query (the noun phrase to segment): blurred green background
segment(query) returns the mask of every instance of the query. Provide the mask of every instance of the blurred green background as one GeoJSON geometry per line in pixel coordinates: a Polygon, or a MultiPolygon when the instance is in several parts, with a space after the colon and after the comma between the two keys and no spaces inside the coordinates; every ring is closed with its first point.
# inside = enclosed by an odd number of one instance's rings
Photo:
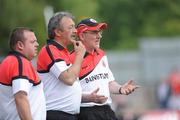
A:
{"type": "Polygon", "coordinates": [[[5,55],[9,50],[8,45],[9,33],[14,27],[23,26],[29,27],[34,29],[39,42],[41,48],[47,38],[46,27],[44,12],[45,7],[49,6],[53,7],[54,12],[61,11],[67,11],[72,13],[76,18],[76,23],[80,21],[80,19],[87,17],[91,17],[96,19],[96,20],[108,23],[109,28],[103,32],[103,41],[100,45],[106,50],[118,50],[122,51],[131,50],[136,50],[138,47],[138,39],[142,37],[165,37],[180,36],[180,0],[0,0],[0,54],[5,55]]]}

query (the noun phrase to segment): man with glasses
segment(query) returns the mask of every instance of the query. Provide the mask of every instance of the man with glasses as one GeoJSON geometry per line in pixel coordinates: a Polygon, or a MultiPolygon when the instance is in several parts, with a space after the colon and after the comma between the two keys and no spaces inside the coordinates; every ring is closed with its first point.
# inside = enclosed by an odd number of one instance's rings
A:
{"type": "MultiPolygon", "coordinates": [[[[100,48],[100,41],[102,37],[102,31],[107,28],[107,24],[105,23],[99,23],[95,20],[91,18],[89,18],[82,20],[77,26],[77,33],[80,40],[86,48],[86,52],[84,58],[81,68],[79,76],[80,83],[82,88],[83,94],[88,94],[95,90],[96,89],[98,89],[98,94],[104,96],[99,103],[91,102],[86,101],[86,99],[82,99],[82,102],[80,110],[79,120],[117,120],[116,116],[115,115],[110,106],[111,102],[110,93],[115,94],[120,94],[127,95],[133,92],[138,86],[134,85],[132,80],[130,80],[126,83],[123,85],[118,84],[115,80],[111,71],[109,67],[107,57],[103,50],[101,49],[100,48]]],[[[71,55],[71,60],[73,61],[76,55],[75,51],[71,55]]]]}

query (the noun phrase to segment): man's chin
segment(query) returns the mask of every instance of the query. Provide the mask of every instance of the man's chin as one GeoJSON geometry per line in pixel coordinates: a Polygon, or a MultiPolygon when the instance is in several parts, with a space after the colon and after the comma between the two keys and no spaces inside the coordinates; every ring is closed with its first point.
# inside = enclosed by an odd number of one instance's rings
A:
{"type": "Polygon", "coordinates": [[[98,45],[96,45],[95,48],[97,49],[101,46],[98,45]]]}
{"type": "Polygon", "coordinates": [[[69,43],[72,44],[75,40],[74,39],[70,39],[69,43]]]}

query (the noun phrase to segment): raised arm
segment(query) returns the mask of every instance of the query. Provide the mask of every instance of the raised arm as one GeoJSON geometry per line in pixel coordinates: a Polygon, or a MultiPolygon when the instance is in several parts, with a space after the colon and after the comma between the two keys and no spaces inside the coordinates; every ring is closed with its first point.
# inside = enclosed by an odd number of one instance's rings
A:
{"type": "Polygon", "coordinates": [[[139,86],[134,84],[133,81],[134,80],[129,80],[129,81],[122,85],[119,84],[115,81],[111,81],[109,84],[109,88],[111,93],[114,94],[120,94],[127,95],[131,93],[136,89],[140,87],[139,86]]]}
{"type": "Polygon", "coordinates": [[[69,85],[73,85],[73,84],[77,79],[80,71],[82,60],[83,62],[83,58],[85,53],[85,48],[83,44],[79,41],[74,41],[73,43],[76,54],[76,57],[71,67],[70,67],[66,70],[60,74],[59,79],[63,81],[65,84],[69,85]]]}

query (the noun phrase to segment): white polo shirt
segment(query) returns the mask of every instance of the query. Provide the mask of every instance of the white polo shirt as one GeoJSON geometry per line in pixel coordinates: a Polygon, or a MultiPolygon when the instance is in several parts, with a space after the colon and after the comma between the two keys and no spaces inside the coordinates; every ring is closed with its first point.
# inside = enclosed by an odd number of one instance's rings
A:
{"type": "MultiPolygon", "coordinates": [[[[109,67],[107,57],[101,49],[97,49],[94,53],[90,54],[91,53],[86,53],[82,64],[80,73],[79,78],[82,89],[83,94],[87,94],[92,93],[95,89],[99,88],[99,90],[97,94],[106,96],[108,99],[105,103],[101,104],[96,103],[92,102],[81,103],[81,106],[84,107],[88,107],[96,105],[102,106],[101,105],[109,104],[113,103],[111,101],[109,89],[109,82],[113,81],[115,80],[113,75],[109,67]]],[[[74,59],[75,57],[75,53],[72,53],[71,55],[71,59],[74,59]]]]}
{"type": "Polygon", "coordinates": [[[44,46],[39,53],[37,63],[38,72],[39,76],[43,82],[44,86],[44,90],[46,98],[46,102],[47,110],[56,110],[61,111],[72,114],[76,114],[79,113],[80,109],[81,98],[82,94],[81,87],[78,79],[74,82],[75,83],[71,86],[65,84],[60,80],[58,78],[61,73],[66,70],[71,66],[71,62],[69,56],[69,52],[59,44],[53,40],[48,40],[47,46],[44,46]]]}
{"type": "Polygon", "coordinates": [[[27,94],[27,96],[30,106],[31,113],[33,120],[45,120],[46,118],[46,114],[45,97],[44,95],[42,82],[39,79],[29,60],[20,53],[16,52],[11,52],[3,61],[1,64],[0,69],[0,120],[20,120],[16,107],[14,95],[18,92],[21,91],[25,91],[27,94]]]}

